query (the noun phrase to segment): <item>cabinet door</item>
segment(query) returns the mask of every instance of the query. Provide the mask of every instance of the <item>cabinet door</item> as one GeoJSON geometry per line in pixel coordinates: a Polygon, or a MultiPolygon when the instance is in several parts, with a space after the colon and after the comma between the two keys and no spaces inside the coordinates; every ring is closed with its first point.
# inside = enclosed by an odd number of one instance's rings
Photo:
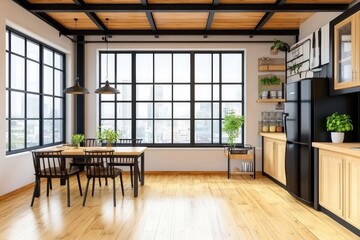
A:
{"type": "Polygon", "coordinates": [[[344,174],[343,163],[343,155],[329,151],[324,150],[320,150],[319,153],[319,199],[320,205],[328,210],[341,217],[345,216],[343,215],[344,206],[344,199],[343,178],[344,174]]]}
{"type": "Polygon", "coordinates": [[[334,89],[340,89],[352,87],[356,86],[355,80],[356,58],[356,21],[356,15],[353,15],[348,18],[337,24],[334,29],[334,89]]]}
{"type": "Polygon", "coordinates": [[[360,228],[360,159],[352,157],[347,156],[346,159],[346,175],[345,173],[346,179],[346,195],[345,199],[346,213],[346,220],[355,227],[360,228]]]}
{"type": "Polygon", "coordinates": [[[276,168],[276,179],[283,184],[286,185],[285,165],[285,153],[286,145],[284,141],[276,141],[276,150],[275,154],[276,168]]]}
{"type": "Polygon", "coordinates": [[[265,172],[271,176],[274,177],[274,172],[275,174],[274,167],[274,156],[275,140],[267,138],[264,138],[264,160],[264,172],[265,172]]]}

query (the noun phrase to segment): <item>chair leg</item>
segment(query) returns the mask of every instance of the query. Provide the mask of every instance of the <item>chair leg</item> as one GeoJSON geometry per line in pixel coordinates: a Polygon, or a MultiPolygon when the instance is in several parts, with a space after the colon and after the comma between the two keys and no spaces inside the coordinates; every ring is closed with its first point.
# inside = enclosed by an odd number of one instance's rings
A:
{"type": "Polygon", "coordinates": [[[78,172],[77,175],[77,179],[80,193],[80,196],[82,196],[82,189],[81,185],[80,176],[78,172]]]}
{"type": "Polygon", "coordinates": [[[132,189],[133,187],[133,170],[131,165],[130,168],[130,174],[131,184],[132,189]]]}
{"type": "Polygon", "coordinates": [[[124,189],[123,182],[122,173],[120,173],[120,181],[122,192],[122,196],[124,196],[124,189]]]}
{"type": "Polygon", "coordinates": [[[48,177],[47,179],[47,198],[49,195],[50,184],[50,180],[48,177]]]}
{"type": "Polygon", "coordinates": [[[99,182],[99,186],[101,187],[102,186],[101,182],[101,178],[98,178],[99,182]]]}
{"type": "Polygon", "coordinates": [[[33,206],[36,194],[37,189],[38,187],[38,185],[40,182],[36,177],[35,182],[34,190],[31,203],[31,208],[33,206]]]}
{"type": "Polygon", "coordinates": [[[69,177],[66,178],[67,192],[67,207],[70,207],[70,184],[69,177]]]}
{"type": "Polygon", "coordinates": [[[52,179],[51,178],[47,179],[49,180],[50,188],[51,191],[52,189],[52,179]]]}
{"type": "Polygon", "coordinates": [[[83,201],[83,206],[85,206],[86,199],[89,185],[90,181],[90,177],[89,179],[88,177],[87,182],[84,198],[83,201]]]}
{"type": "Polygon", "coordinates": [[[93,178],[92,191],[92,196],[94,196],[95,180],[95,178],[93,178]]]}
{"type": "Polygon", "coordinates": [[[106,177],[105,179],[105,185],[107,186],[108,185],[108,181],[106,177]]]}
{"type": "Polygon", "coordinates": [[[113,193],[114,207],[116,207],[116,187],[115,184],[116,186],[115,182],[115,178],[113,178],[113,193]]]}

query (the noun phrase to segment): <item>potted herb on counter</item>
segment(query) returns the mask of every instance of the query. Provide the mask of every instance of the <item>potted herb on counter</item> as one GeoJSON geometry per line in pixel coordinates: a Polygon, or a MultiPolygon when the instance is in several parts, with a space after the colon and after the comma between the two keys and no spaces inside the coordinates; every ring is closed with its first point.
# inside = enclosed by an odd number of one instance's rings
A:
{"type": "Polygon", "coordinates": [[[326,118],[326,123],[327,131],[331,131],[331,138],[333,143],[342,143],[344,140],[344,132],[353,130],[352,119],[351,121],[350,115],[344,114],[340,114],[336,112],[326,118]]]}

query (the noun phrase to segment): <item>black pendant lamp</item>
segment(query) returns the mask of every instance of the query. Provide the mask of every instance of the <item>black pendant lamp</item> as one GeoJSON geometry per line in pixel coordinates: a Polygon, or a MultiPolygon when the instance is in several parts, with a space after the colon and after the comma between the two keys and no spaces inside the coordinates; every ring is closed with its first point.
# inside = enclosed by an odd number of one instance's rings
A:
{"type": "MultiPolygon", "coordinates": [[[[75,85],[71,87],[64,89],[63,93],[64,92],[66,94],[89,94],[89,93],[88,89],[84,88],[85,87],[80,86],[79,81],[79,77],[77,76],[75,80],[75,85]]],[[[74,18],[75,23],[76,27],[76,31],[77,29],[77,18],[74,18]]]]}
{"type": "MultiPolygon", "coordinates": [[[[119,90],[110,86],[108,79],[108,44],[108,36],[105,35],[104,38],[103,38],[106,44],[107,55],[106,56],[106,74],[105,81],[106,79],[105,86],[99,88],[95,90],[95,93],[100,94],[119,94],[120,92],[119,90]]],[[[109,18],[106,18],[107,23],[107,27],[108,29],[108,24],[109,18]]]]}

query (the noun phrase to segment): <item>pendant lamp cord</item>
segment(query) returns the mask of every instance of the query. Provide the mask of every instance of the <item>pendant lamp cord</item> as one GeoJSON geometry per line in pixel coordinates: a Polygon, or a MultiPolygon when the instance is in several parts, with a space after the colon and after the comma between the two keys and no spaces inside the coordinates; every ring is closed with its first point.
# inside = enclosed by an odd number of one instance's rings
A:
{"type": "MultiPolygon", "coordinates": [[[[75,77],[76,75],[75,79],[75,83],[76,85],[79,81],[79,78],[77,74],[77,65],[75,68],[75,77]]],[[[77,24],[78,18],[74,18],[75,24],[75,31],[76,33],[78,28],[77,24]]]]}
{"type": "MultiPolygon", "coordinates": [[[[108,73],[108,67],[109,69],[108,60],[109,56],[108,47],[108,38],[106,34],[104,37],[104,39],[106,43],[106,51],[107,49],[106,56],[106,79],[104,80],[108,81],[109,80],[108,73]]],[[[108,26],[109,18],[106,18],[107,29],[109,29],[108,26]]]]}

